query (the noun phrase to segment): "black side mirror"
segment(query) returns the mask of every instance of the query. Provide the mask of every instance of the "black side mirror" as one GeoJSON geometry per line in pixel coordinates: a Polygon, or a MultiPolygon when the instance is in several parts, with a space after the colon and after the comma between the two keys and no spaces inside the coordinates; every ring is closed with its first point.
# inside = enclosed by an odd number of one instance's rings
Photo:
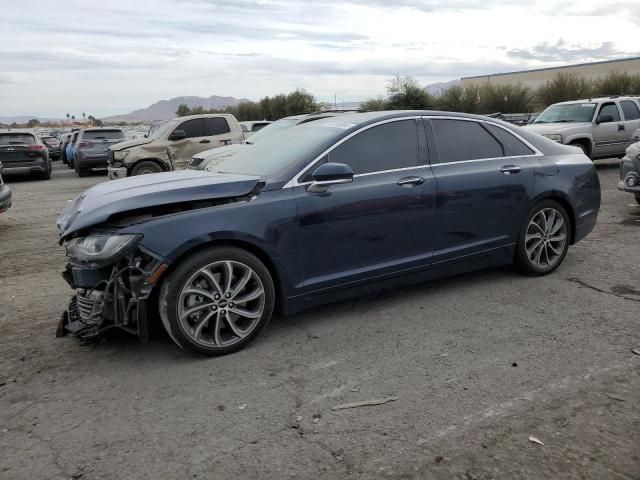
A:
{"type": "Polygon", "coordinates": [[[177,140],[181,140],[186,138],[186,134],[184,130],[174,130],[170,136],[169,135],[168,139],[173,141],[177,140]]]}
{"type": "Polygon", "coordinates": [[[353,171],[348,165],[339,163],[326,163],[319,166],[312,174],[313,182],[308,186],[307,191],[314,193],[321,193],[326,191],[331,185],[349,183],[353,181],[353,171]]]}
{"type": "Polygon", "coordinates": [[[599,117],[598,115],[596,122],[597,124],[606,123],[611,123],[615,121],[611,115],[600,115],[599,117]]]}

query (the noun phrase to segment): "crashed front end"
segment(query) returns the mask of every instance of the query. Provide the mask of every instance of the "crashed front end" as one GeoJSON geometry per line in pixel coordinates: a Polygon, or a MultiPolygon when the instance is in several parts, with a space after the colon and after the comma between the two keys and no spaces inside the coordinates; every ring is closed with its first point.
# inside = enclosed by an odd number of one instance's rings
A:
{"type": "Polygon", "coordinates": [[[131,234],[119,234],[115,231],[99,231],[72,238],[66,242],[66,250],[69,261],[63,273],[63,277],[75,292],[67,309],[63,314],[57,330],[57,336],[71,334],[86,341],[96,340],[106,331],[117,328],[138,336],[143,342],[148,338],[147,317],[147,303],[155,283],[167,266],[138,246],[143,235],[131,234]]]}

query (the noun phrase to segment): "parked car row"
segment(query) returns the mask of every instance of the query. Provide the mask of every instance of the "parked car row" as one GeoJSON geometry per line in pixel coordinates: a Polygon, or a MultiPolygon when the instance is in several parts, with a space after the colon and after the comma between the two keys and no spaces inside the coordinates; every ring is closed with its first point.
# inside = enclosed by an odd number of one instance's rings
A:
{"type": "MultiPolygon", "coordinates": [[[[423,111],[350,113],[291,125],[207,163],[205,171],[164,172],[103,183],[84,192],[65,207],[57,223],[69,260],[63,276],[75,292],[57,330],[90,340],[113,328],[120,328],[146,339],[151,312],[158,311],[162,323],[177,346],[208,355],[226,354],[245,347],[265,329],[276,307],[283,315],[368,292],[498,265],[515,264],[525,275],[550,274],[562,263],[570,247],[592,231],[600,208],[600,185],[594,165],[581,151],[501,121],[473,115],[423,111]]],[[[136,165],[149,159],[167,171],[186,165],[182,151],[201,147],[200,138],[223,142],[230,136],[212,136],[207,115],[164,122],[145,141],[115,145],[110,148],[110,173],[120,167],[123,176],[130,176],[136,165]]],[[[251,137],[278,128],[276,121],[251,137]]]]}

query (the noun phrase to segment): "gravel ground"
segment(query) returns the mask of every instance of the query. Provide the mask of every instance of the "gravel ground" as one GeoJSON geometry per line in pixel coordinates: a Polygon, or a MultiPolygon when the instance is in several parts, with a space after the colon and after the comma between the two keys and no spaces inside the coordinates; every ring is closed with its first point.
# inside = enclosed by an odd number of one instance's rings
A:
{"type": "Polygon", "coordinates": [[[507,269],[481,272],[363,299],[328,306],[288,318],[275,319],[260,340],[242,352],[216,359],[195,357],[178,349],[160,331],[145,346],[122,334],[94,346],[82,346],[72,338],[54,338],[55,327],[71,292],[59,274],[65,262],[63,248],[57,245],[55,218],[66,202],[91,185],[106,180],[101,174],[81,179],[58,162],[50,182],[8,178],[14,193],[14,208],[0,216],[0,479],[162,479],[166,478],[259,479],[311,478],[558,479],[640,479],[640,357],[630,351],[640,347],[640,269],[640,210],[632,196],[616,191],[617,169],[599,167],[604,201],[597,228],[587,239],[572,248],[561,269],[546,278],[525,278],[507,269]],[[392,396],[398,399],[382,405],[333,412],[332,405],[392,396]],[[530,435],[540,439],[545,446],[528,441],[530,435]]]}

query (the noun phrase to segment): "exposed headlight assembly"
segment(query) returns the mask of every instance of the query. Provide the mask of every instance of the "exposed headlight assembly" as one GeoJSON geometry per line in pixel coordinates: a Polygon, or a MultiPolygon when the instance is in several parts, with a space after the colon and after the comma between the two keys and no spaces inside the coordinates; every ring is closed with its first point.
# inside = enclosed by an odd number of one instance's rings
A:
{"type": "Polygon", "coordinates": [[[142,237],[142,235],[136,234],[112,235],[97,235],[75,238],[69,241],[66,246],[66,253],[69,258],[79,263],[94,266],[106,265],[114,262],[132,250],[142,237]]]}
{"type": "Polygon", "coordinates": [[[115,151],[113,152],[113,156],[114,160],[124,160],[124,159],[127,155],[130,152],[127,150],[123,150],[119,151],[115,151]]]}
{"type": "Polygon", "coordinates": [[[559,143],[562,143],[562,135],[558,134],[543,134],[543,136],[549,139],[559,143]]]}

